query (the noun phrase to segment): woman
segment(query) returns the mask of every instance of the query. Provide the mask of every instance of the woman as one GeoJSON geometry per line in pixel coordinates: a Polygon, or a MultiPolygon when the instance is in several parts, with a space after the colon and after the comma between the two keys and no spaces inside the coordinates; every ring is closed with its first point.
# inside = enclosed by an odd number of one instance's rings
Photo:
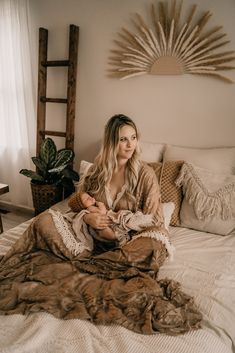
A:
{"type": "MultiPolygon", "coordinates": [[[[119,324],[133,331],[148,334],[158,332],[177,334],[185,332],[192,328],[200,327],[201,315],[194,306],[192,298],[182,292],[178,283],[170,280],[156,280],[158,269],[172,250],[164,225],[160,200],[159,187],[153,170],[144,163],[139,161],[138,133],[135,125],[131,119],[123,115],[115,115],[107,122],[101,151],[79,188],[79,192],[87,192],[112,210],[105,214],[82,211],[75,215],[76,222],[68,222],[70,216],[51,211],[45,212],[39,215],[18,241],[0,262],[0,314],[27,313],[44,310],[57,317],[66,319],[73,318],[88,319],[95,323],[110,324],[119,324]],[[105,247],[109,242],[96,242],[94,247],[89,231],[91,227],[100,231],[114,224],[127,231],[129,235],[127,242],[117,247],[105,247]],[[77,251],[66,246],[66,236],[77,251]],[[151,219],[151,227],[146,220],[146,215],[151,219]]],[[[72,196],[69,202],[71,209],[76,212],[79,206],[78,192],[72,196]]]]}
{"type": "MultiPolygon", "coordinates": [[[[151,259],[151,264],[145,264],[149,269],[152,268],[155,272],[163,262],[167,256],[172,254],[172,248],[169,242],[167,232],[164,228],[164,222],[160,200],[159,186],[154,171],[145,163],[139,161],[139,135],[135,124],[129,117],[120,114],[111,117],[105,127],[103,142],[100,152],[84,180],[81,184],[78,193],[73,196],[69,201],[69,205],[74,212],[79,211],[79,197],[80,191],[84,191],[95,197],[96,200],[103,202],[108,209],[112,209],[114,212],[103,215],[99,213],[90,213],[84,215],[83,219],[90,227],[101,230],[113,224],[111,223],[117,220],[124,229],[126,228],[132,236],[131,245],[126,244],[123,253],[127,252],[126,257],[127,261],[133,264],[138,260],[143,264],[144,258],[149,258],[150,251],[154,253],[151,259]],[[142,230],[136,234],[136,224],[141,222],[142,230]],[[149,226],[149,219],[147,222],[145,215],[152,216],[151,226],[149,226]],[[125,218],[120,210],[128,210],[128,214],[125,218]],[[147,250],[143,252],[143,246],[147,250]],[[139,254],[137,248],[141,251],[139,254]]],[[[111,257],[115,262],[121,261],[119,253],[116,260],[112,252],[111,257]]],[[[109,254],[105,254],[106,259],[109,254]]]]}

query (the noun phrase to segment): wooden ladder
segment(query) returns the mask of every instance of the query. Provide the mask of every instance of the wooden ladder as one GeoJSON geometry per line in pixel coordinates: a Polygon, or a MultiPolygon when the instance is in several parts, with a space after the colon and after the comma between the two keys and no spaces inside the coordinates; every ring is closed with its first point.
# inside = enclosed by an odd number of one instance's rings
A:
{"type": "Polygon", "coordinates": [[[56,136],[65,138],[65,148],[74,148],[74,131],[75,109],[76,88],[77,66],[78,45],[79,33],[79,27],[71,24],[69,32],[69,56],[68,60],[47,61],[48,37],[48,30],[44,28],[39,28],[39,57],[38,80],[38,90],[37,113],[37,139],[36,152],[38,157],[40,150],[40,146],[45,136],[56,136]],[[67,84],[67,98],[52,98],[46,97],[47,77],[47,67],[68,67],[67,84]],[[46,103],[61,103],[67,105],[66,114],[66,131],[64,132],[46,130],[46,103]]]}

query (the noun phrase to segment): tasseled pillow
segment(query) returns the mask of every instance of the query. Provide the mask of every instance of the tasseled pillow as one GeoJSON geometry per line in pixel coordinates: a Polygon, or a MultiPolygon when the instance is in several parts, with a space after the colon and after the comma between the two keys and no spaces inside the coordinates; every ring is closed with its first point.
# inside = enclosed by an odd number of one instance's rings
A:
{"type": "Polygon", "coordinates": [[[235,229],[235,175],[231,175],[214,173],[206,169],[200,168],[188,163],[184,163],[175,184],[183,187],[184,199],[181,208],[180,216],[181,218],[181,225],[187,227],[208,232],[216,233],[224,235],[228,234],[235,229]]]}

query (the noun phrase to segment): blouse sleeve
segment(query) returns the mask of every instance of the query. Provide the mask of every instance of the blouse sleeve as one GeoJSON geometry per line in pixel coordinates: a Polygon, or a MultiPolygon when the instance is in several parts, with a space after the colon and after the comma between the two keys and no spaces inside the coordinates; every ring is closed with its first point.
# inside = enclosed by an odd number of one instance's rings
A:
{"type": "Polygon", "coordinates": [[[138,183],[137,187],[136,198],[136,207],[137,211],[133,212],[126,210],[122,210],[117,212],[109,211],[107,213],[116,225],[118,224],[121,229],[126,230],[135,230],[139,231],[151,227],[165,228],[164,225],[164,220],[161,202],[160,192],[160,188],[154,171],[150,167],[146,165],[141,169],[138,183]]]}
{"type": "Polygon", "coordinates": [[[164,227],[164,220],[163,211],[161,203],[160,187],[156,176],[154,171],[150,166],[146,166],[141,176],[140,185],[141,183],[139,190],[141,202],[141,207],[143,214],[149,214],[153,215],[155,225],[160,227],[164,227]]]}
{"type": "Polygon", "coordinates": [[[113,222],[114,226],[113,230],[117,230],[120,232],[124,232],[132,230],[137,231],[141,231],[148,227],[154,226],[154,223],[153,216],[149,214],[150,215],[144,215],[141,211],[133,212],[127,210],[123,210],[116,212],[109,210],[107,214],[113,222]]]}

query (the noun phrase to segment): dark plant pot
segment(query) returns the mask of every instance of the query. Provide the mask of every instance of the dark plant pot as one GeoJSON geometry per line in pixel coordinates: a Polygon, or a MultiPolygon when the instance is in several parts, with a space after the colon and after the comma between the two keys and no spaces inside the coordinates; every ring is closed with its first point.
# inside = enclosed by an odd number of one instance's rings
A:
{"type": "Polygon", "coordinates": [[[45,184],[45,185],[36,184],[32,182],[31,181],[31,186],[33,202],[34,207],[35,211],[35,215],[37,215],[42,212],[49,208],[56,203],[62,200],[63,198],[63,188],[60,184],[60,186],[53,185],[55,184],[49,185],[45,184]]]}

